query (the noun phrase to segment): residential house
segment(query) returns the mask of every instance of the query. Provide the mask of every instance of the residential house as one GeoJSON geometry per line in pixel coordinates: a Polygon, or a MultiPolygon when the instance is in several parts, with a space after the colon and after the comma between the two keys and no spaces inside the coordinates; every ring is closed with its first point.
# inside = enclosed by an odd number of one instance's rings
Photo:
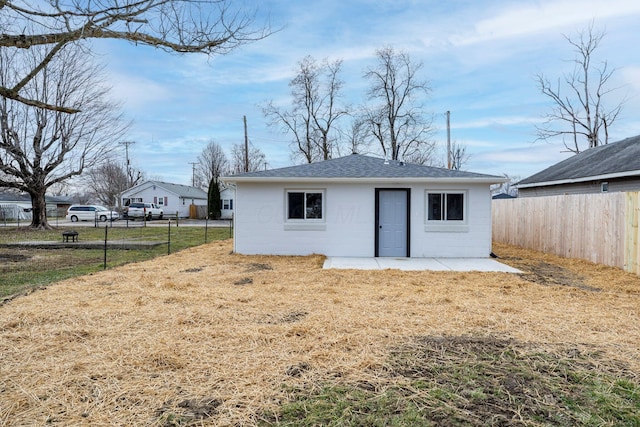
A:
{"type": "Polygon", "coordinates": [[[146,181],[131,188],[121,193],[122,206],[126,206],[132,202],[139,202],[154,203],[158,205],[163,209],[165,217],[176,216],[183,218],[188,218],[193,216],[194,207],[200,206],[204,206],[205,217],[208,196],[206,191],[195,187],[158,181],[146,181]]]}
{"type": "Polygon", "coordinates": [[[640,191],[640,136],[635,136],[616,142],[586,150],[567,159],[553,165],[540,172],[520,181],[517,185],[519,197],[526,197],[623,191],[640,191]]]}
{"type": "Polygon", "coordinates": [[[331,256],[372,257],[488,257],[491,252],[491,200],[490,185],[506,181],[501,177],[405,163],[357,154],[309,164],[263,171],[244,173],[223,178],[226,183],[235,185],[234,252],[245,254],[304,255],[316,253],[331,256]]]}
{"type": "MultiPolygon", "coordinates": [[[[28,194],[24,193],[6,192],[0,192],[0,220],[31,220],[32,203],[31,198],[28,194]]],[[[64,217],[68,208],[72,203],[68,197],[60,196],[50,196],[46,195],[45,198],[47,214],[47,218],[64,217]]]]}
{"type": "Polygon", "coordinates": [[[234,206],[235,192],[235,188],[232,186],[222,186],[220,193],[221,205],[221,219],[232,219],[233,217],[234,206]]]}

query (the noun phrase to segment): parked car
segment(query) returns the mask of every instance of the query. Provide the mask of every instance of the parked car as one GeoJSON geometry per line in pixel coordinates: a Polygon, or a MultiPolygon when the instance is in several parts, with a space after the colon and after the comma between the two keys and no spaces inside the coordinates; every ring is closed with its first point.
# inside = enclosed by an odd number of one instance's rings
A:
{"type": "Polygon", "coordinates": [[[103,222],[116,220],[119,218],[118,212],[112,211],[103,206],[97,205],[73,205],[69,207],[65,218],[73,222],[82,221],[95,221],[96,219],[103,222]]]}
{"type": "Polygon", "coordinates": [[[153,203],[132,202],[126,209],[126,214],[129,219],[134,219],[139,218],[141,219],[146,218],[146,220],[159,219],[163,219],[163,210],[157,205],[153,203]]]}

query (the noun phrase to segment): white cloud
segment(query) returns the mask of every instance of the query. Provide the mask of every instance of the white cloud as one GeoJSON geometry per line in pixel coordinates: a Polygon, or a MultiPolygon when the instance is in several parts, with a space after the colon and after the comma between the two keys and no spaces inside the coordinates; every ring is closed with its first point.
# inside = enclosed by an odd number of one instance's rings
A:
{"type": "Polygon", "coordinates": [[[572,29],[577,26],[581,26],[595,19],[602,20],[614,17],[627,17],[640,13],[640,2],[625,0],[609,0],[605,2],[598,0],[566,0],[562,1],[550,0],[524,6],[519,2],[494,16],[479,21],[475,24],[473,32],[454,39],[454,43],[462,45],[533,34],[559,28],[565,28],[572,29]]]}
{"type": "Polygon", "coordinates": [[[141,77],[130,74],[125,74],[113,72],[110,75],[109,83],[112,88],[111,94],[117,99],[124,101],[127,107],[133,109],[141,109],[157,103],[165,101],[171,97],[171,92],[168,87],[148,78],[141,77]]]}
{"type": "Polygon", "coordinates": [[[640,66],[629,66],[620,70],[623,80],[625,84],[630,86],[635,91],[640,92],[640,66]]]}
{"type": "Polygon", "coordinates": [[[540,123],[540,118],[521,116],[511,116],[509,117],[503,117],[483,118],[459,123],[455,123],[452,127],[455,129],[475,129],[496,126],[502,126],[527,125],[540,123]]]}

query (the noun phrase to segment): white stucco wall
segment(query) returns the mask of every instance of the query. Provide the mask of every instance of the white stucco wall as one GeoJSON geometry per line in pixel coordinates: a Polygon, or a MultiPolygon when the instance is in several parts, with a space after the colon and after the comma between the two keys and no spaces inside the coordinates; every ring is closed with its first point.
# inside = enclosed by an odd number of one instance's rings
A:
{"type": "Polygon", "coordinates": [[[306,185],[237,183],[235,202],[235,229],[234,244],[236,253],[249,254],[306,255],[314,253],[335,256],[373,257],[375,253],[375,188],[411,188],[410,257],[487,257],[491,250],[491,200],[488,184],[464,185],[442,185],[425,183],[389,185],[351,184],[306,185]],[[426,190],[464,190],[466,195],[465,224],[453,227],[449,223],[438,227],[426,223],[426,190]],[[314,190],[319,189],[324,191],[325,218],[323,222],[311,224],[293,224],[285,221],[286,189],[314,190]]]}

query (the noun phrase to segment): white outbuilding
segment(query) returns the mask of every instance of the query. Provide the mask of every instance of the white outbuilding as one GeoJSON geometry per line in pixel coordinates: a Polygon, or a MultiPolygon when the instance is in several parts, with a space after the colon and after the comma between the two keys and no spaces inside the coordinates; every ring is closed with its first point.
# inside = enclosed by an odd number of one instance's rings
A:
{"type": "Polygon", "coordinates": [[[506,181],[502,177],[406,163],[357,154],[309,164],[224,177],[225,183],[235,186],[234,227],[234,251],[242,254],[306,255],[315,253],[330,256],[361,257],[403,257],[428,258],[488,257],[491,252],[491,202],[490,185],[506,181]]]}

